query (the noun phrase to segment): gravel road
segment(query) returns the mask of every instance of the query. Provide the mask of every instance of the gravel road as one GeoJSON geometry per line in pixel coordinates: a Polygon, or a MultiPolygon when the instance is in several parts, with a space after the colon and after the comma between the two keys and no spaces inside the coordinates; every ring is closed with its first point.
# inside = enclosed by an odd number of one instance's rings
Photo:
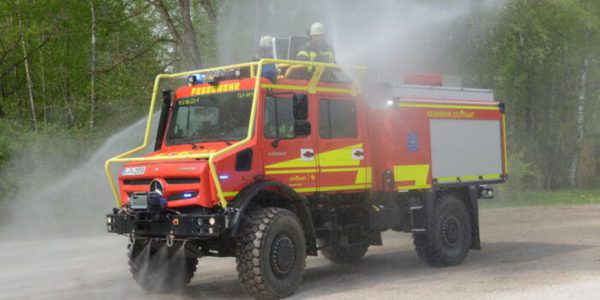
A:
{"type": "MultiPolygon", "coordinates": [[[[548,207],[483,209],[481,213],[482,251],[471,251],[464,264],[457,267],[437,269],[428,267],[419,261],[414,251],[410,235],[392,232],[384,232],[384,247],[371,247],[362,262],[354,266],[336,266],[321,257],[309,257],[303,282],[292,299],[316,298],[321,299],[462,299],[600,299],[600,206],[548,207]]],[[[0,299],[218,299],[247,298],[238,283],[234,258],[201,258],[195,277],[187,289],[173,293],[158,295],[149,294],[137,287],[130,277],[125,256],[126,238],[104,234],[95,237],[54,239],[39,241],[0,241],[0,299]]]]}

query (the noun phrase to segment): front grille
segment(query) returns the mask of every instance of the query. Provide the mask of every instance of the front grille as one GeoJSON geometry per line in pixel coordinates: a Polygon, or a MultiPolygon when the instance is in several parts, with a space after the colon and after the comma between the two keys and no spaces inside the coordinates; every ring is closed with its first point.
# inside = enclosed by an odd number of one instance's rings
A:
{"type": "Polygon", "coordinates": [[[184,184],[199,183],[201,179],[197,178],[167,178],[165,179],[168,184],[184,184]]]}
{"type": "Polygon", "coordinates": [[[134,179],[132,180],[124,180],[124,184],[127,185],[148,185],[153,180],[151,179],[134,179]]]}

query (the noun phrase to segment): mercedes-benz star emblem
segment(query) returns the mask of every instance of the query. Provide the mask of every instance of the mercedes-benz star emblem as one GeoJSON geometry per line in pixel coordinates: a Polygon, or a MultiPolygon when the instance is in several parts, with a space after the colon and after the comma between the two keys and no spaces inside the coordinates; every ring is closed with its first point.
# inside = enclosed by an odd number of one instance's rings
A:
{"type": "Polygon", "coordinates": [[[155,192],[161,195],[162,197],[163,193],[163,186],[161,182],[157,180],[153,180],[150,184],[150,192],[155,192]]]}

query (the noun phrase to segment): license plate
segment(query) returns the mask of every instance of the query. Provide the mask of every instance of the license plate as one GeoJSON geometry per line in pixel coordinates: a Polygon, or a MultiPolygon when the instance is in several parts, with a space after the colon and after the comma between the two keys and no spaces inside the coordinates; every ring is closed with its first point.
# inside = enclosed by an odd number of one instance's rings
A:
{"type": "Polygon", "coordinates": [[[143,175],[145,172],[146,167],[135,167],[131,168],[124,168],[122,172],[122,176],[130,176],[143,175]]]}
{"type": "Polygon", "coordinates": [[[130,203],[129,204],[131,209],[136,210],[148,210],[147,195],[143,194],[133,194],[130,199],[130,203]]]}

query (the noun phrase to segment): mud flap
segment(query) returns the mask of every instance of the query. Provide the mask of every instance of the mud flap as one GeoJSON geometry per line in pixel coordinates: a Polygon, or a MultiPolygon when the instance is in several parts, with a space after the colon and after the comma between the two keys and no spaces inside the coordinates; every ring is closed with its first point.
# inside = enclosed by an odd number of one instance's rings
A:
{"type": "Polygon", "coordinates": [[[480,238],[479,221],[479,213],[478,204],[479,192],[478,187],[474,185],[470,185],[469,188],[468,195],[470,204],[468,208],[471,216],[472,228],[472,243],[470,249],[481,250],[480,238]]]}

